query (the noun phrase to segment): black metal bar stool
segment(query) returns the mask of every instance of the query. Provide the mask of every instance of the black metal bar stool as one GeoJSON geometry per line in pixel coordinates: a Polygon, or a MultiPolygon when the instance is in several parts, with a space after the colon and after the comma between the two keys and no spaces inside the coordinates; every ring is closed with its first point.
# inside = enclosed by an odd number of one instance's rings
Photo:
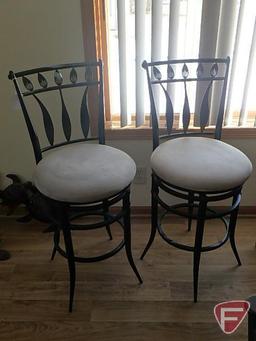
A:
{"type": "Polygon", "coordinates": [[[32,144],[37,165],[34,174],[34,183],[37,188],[48,201],[50,209],[49,217],[54,227],[54,244],[52,260],[57,250],[68,262],[70,277],[70,292],[69,311],[72,311],[76,274],[75,262],[82,262],[87,263],[100,261],[113,256],[124,247],[130,265],[141,284],[142,280],[133,260],[131,248],[130,197],[130,185],[135,175],[136,166],[133,160],[125,153],[117,149],[105,145],[104,122],[103,67],[101,61],[87,63],[76,63],[43,67],[15,73],[11,71],[8,76],[13,81],[21,106],[32,144]],[[109,238],[112,239],[110,226],[115,222],[120,223],[124,233],[124,238],[114,249],[104,254],[93,257],[79,257],[74,252],[72,238],[72,230],[89,230],[101,228],[106,228],[109,238]],[[73,126],[74,116],[68,114],[68,107],[78,102],[82,98],[80,109],[80,134],[73,126]],[[88,98],[91,94],[94,99],[94,108],[98,115],[98,137],[91,128],[91,111],[88,104],[88,98]],[[38,124],[38,119],[42,120],[45,128],[45,135],[39,140],[44,142],[46,146],[42,148],[33,125],[38,124]],[[83,224],[74,221],[85,216],[99,216],[99,222],[83,224]],[[62,127],[62,134],[59,130],[55,131],[53,122],[57,120],[57,114],[61,115],[62,127]],[[109,208],[121,200],[122,202],[119,212],[111,214],[109,208]],[[64,238],[65,250],[60,247],[60,234],[61,230],[64,238]],[[39,117],[35,117],[36,105],[39,110],[39,117]],[[50,115],[48,109],[51,105],[54,115],[50,115]],[[27,100],[31,98],[35,100],[33,104],[27,100]],[[29,111],[33,111],[33,115],[28,115],[29,111]],[[61,109],[59,114],[58,112],[59,105],[61,109]]]}
{"type": "Polygon", "coordinates": [[[160,61],[148,63],[144,61],[143,66],[147,74],[148,86],[151,105],[151,117],[153,133],[153,152],[151,157],[152,183],[151,233],[147,244],[142,254],[141,259],[145,256],[153,242],[157,231],[167,243],[183,250],[193,252],[194,256],[193,268],[194,288],[194,301],[197,302],[198,290],[198,279],[201,253],[214,250],[220,247],[229,239],[238,265],[241,265],[235,242],[235,229],[241,195],[242,185],[250,175],[252,170],[251,162],[242,152],[227,144],[220,141],[224,112],[230,58],[222,59],[205,58],[207,59],[189,59],[160,61]],[[169,237],[163,227],[162,220],[167,213],[173,213],[188,219],[188,231],[190,231],[192,220],[196,221],[195,237],[193,246],[181,244],[169,237]],[[206,219],[221,219],[226,229],[226,234],[222,241],[211,245],[203,246],[203,238],[206,219]],[[159,111],[155,101],[155,87],[162,89],[166,103],[166,126],[159,130],[159,111]],[[176,121],[172,94],[176,91],[173,84],[180,85],[179,94],[182,99],[182,122],[183,130],[179,130],[176,121]],[[210,113],[212,89],[216,85],[220,95],[213,107],[218,108],[215,127],[208,129],[210,113]],[[195,109],[195,115],[200,127],[197,131],[189,128],[191,116],[191,107],[189,99],[192,92],[196,98],[195,109]],[[232,199],[232,205],[220,213],[212,209],[209,204],[218,202],[225,199],[232,199]],[[161,198],[160,190],[182,200],[182,202],[174,205],[169,205],[161,198]],[[159,217],[158,209],[160,205],[164,209],[164,213],[159,217]],[[161,139],[169,140],[160,144],[161,139]]]}

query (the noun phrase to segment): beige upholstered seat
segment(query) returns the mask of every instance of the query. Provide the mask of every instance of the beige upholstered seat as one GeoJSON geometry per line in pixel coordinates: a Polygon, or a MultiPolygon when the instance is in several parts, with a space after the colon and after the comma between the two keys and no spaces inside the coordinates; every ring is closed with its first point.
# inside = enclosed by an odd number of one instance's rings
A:
{"type": "Polygon", "coordinates": [[[250,161],[247,156],[237,149],[225,143],[218,140],[202,137],[183,137],[168,141],[158,146],[153,153],[151,157],[151,166],[156,175],[165,181],[173,185],[184,188],[189,190],[210,192],[215,191],[224,191],[242,185],[252,172],[252,166],[250,161]]]}
{"type": "Polygon", "coordinates": [[[117,149],[104,145],[80,143],[66,146],[52,151],[41,160],[37,166],[34,177],[35,184],[39,191],[48,197],[60,201],[78,203],[86,203],[93,202],[107,198],[118,193],[131,183],[136,173],[136,166],[133,160],[125,153],[117,149]]]}

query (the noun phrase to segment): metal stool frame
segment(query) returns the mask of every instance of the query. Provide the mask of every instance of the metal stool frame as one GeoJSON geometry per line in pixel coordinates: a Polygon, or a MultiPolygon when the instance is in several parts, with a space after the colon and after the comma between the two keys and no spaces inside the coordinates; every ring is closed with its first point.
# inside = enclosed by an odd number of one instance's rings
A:
{"type": "MultiPolygon", "coordinates": [[[[217,139],[221,138],[228,75],[230,59],[229,58],[210,58],[186,59],[150,62],[143,61],[142,67],[146,70],[151,107],[151,118],[153,134],[153,151],[157,148],[162,139],[170,139],[188,136],[209,136],[217,139]],[[205,86],[199,114],[200,132],[189,131],[190,115],[187,86],[188,82],[204,82],[205,86]],[[174,113],[172,101],[170,94],[165,86],[166,84],[175,82],[184,83],[183,125],[183,131],[173,131],[174,117],[174,113]],[[216,81],[222,83],[219,110],[214,133],[206,129],[209,121],[210,112],[209,107],[209,99],[213,85],[216,81]],[[154,97],[154,87],[160,86],[164,93],[166,100],[166,125],[167,133],[160,136],[157,110],[154,97]],[[189,76],[189,64],[197,65],[196,76],[189,76]],[[175,66],[182,65],[181,76],[175,75],[175,66]],[[166,68],[167,78],[163,77],[159,67],[166,68]],[[222,74],[219,75],[219,68],[222,68],[222,74]]],[[[236,188],[215,192],[198,192],[178,187],[165,181],[152,171],[151,208],[151,233],[147,244],[141,256],[142,260],[153,243],[157,231],[164,241],[177,248],[187,251],[193,252],[193,274],[194,302],[197,302],[198,294],[198,282],[201,253],[214,250],[222,246],[229,240],[238,265],[242,265],[238,253],[235,241],[235,230],[241,195],[242,184],[236,188]],[[167,236],[161,223],[162,219],[167,213],[171,213],[184,217],[188,219],[188,231],[191,230],[192,221],[196,219],[196,226],[194,246],[187,245],[179,243],[167,236]],[[211,245],[203,246],[203,240],[205,224],[206,220],[220,218],[226,228],[226,233],[222,241],[211,245]],[[208,206],[209,203],[216,202],[230,198],[232,199],[232,205],[222,212],[217,212],[208,206]],[[177,198],[185,200],[185,203],[173,205],[169,205],[159,196],[159,189],[177,198]],[[164,213],[159,218],[159,205],[164,209],[164,213]],[[229,221],[225,218],[229,216],[229,221]]]]}
{"type": "MultiPolygon", "coordinates": [[[[38,68],[15,73],[11,70],[9,74],[9,79],[13,81],[20,103],[32,144],[36,163],[39,163],[43,157],[43,153],[55,148],[74,143],[89,141],[98,141],[99,144],[105,144],[103,77],[103,65],[101,60],[93,62],[64,64],[38,68]],[[65,101],[64,90],[77,87],[85,87],[80,110],[80,120],[83,137],[76,139],[72,139],[71,132],[71,122],[65,101]],[[58,94],[62,109],[62,125],[63,131],[66,141],[55,143],[54,139],[55,135],[54,127],[52,118],[46,106],[43,102],[39,95],[50,91],[54,91],[58,94]],[[42,148],[38,137],[35,131],[28,111],[28,107],[24,99],[32,96],[39,106],[41,111],[46,135],[49,145],[42,148]],[[98,107],[98,136],[90,136],[90,116],[88,102],[88,97],[89,89],[93,88],[92,94],[97,100],[94,105],[98,107]],[[85,79],[79,81],[78,69],[84,70],[85,79]],[[69,79],[66,83],[62,74],[62,70],[69,71],[69,79]],[[37,87],[32,83],[35,76],[37,76],[37,87]],[[49,76],[54,80],[54,84],[49,84],[49,76]],[[21,90],[21,86],[25,87],[25,91],[21,90]],[[22,82],[18,82],[21,78],[22,82]]],[[[49,217],[55,229],[53,238],[54,244],[51,260],[54,259],[56,252],[66,258],[68,262],[70,281],[69,306],[69,311],[72,311],[75,288],[76,274],[75,262],[91,263],[104,260],[113,256],[125,246],[126,253],[129,263],[140,283],[142,283],[142,279],[136,267],[132,256],[131,245],[130,200],[130,185],[109,198],[104,198],[96,202],[75,203],[71,202],[57,202],[48,197],[49,206],[54,208],[49,217]],[[104,254],[94,257],[78,257],[74,252],[72,237],[72,231],[77,230],[89,230],[101,228],[106,228],[109,238],[112,239],[110,225],[116,222],[119,223],[123,230],[124,236],[122,241],[112,250],[104,254]],[[101,221],[91,224],[75,224],[74,221],[77,218],[94,215],[102,217],[101,221]],[[110,207],[122,200],[122,207],[118,213],[114,214],[109,212],[110,207]],[[60,247],[60,233],[63,232],[65,250],[60,247]]]]}

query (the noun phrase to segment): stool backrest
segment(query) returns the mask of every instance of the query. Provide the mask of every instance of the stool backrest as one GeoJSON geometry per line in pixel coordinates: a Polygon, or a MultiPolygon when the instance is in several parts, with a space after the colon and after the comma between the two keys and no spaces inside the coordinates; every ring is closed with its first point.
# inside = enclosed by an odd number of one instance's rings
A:
{"type": "Polygon", "coordinates": [[[142,65],[146,71],[148,84],[151,110],[151,120],[153,132],[153,146],[154,150],[159,144],[161,138],[172,138],[189,135],[212,135],[217,139],[221,139],[221,134],[223,121],[228,75],[229,70],[230,58],[210,58],[188,59],[179,59],[163,61],[148,62],[144,61],[142,65]],[[182,116],[182,124],[181,129],[174,129],[175,115],[173,102],[174,100],[175,84],[183,86],[180,94],[183,107],[181,114],[182,116]],[[159,126],[159,118],[160,114],[158,108],[159,106],[156,99],[156,92],[162,91],[164,95],[165,105],[166,134],[160,135],[159,126]],[[194,129],[189,129],[191,117],[189,94],[188,88],[191,84],[195,84],[194,91],[195,108],[194,119],[197,120],[196,124],[200,127],[199,131],[194,129]],[[212,93],[214,91],[220,101],[214,107],[216,120],[214,125],[214,129],[210,131],[206,128],[209,124],[212,93]]]}
{"type": "Polygon", "coordinates": [[[101,60],[95,62],[64,64],[37,68],[19,72],[9,71],[9,78],[13,81],[19,100],[32,144],[37,164],[42,158],[43,152],[68,144],[85,141],[96,140],[101,144],[105,144],[104,123],[103,66],[101,60]],[[80,114],[75,116],[80,122],[75,126],[80,126],[79,139],[77,136],[77,128],[74,135],[72,120],[74,122],[73,111],[67,110],[71,103],[77,106],[78,102],[80,107],[76,108],[80,114]],[[97,136],[93,136],[91,111],[88,104],[88,96],[92,96],[94,101],[93,106],[93,112],[97,114],[97,136]],[[40,120],[34,113],[38,110],[44,129],[44,135],[39,139],[35,128],[40,120]],[[52,112],[48,109],[50,105],[53,107],[52,112]],[[42,148],[42,140],[44,140],[44,145],[42,148]],[[58,141],[55,140],[58,134],[58,141]],[[70,101],[67,100],[69,94],[70,101]],[[67,94],[68,91],[72,93],[67,94]]]}

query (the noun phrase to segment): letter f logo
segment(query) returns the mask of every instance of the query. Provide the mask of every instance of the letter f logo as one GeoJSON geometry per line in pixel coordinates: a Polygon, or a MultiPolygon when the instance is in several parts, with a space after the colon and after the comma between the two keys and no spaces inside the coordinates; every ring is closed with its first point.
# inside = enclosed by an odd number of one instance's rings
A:
{"type": "Polygon", "coordinates": [[[250,303],[248,301],[244,301],[240,300],[241,301],[232,301],[224,302],[217,304],[214,308],[214,314],[217,321],[222,331],[226,334],[230,334],[234,332],[239,326],[242,322],[246,315],[250,307],[250,303]]]}

